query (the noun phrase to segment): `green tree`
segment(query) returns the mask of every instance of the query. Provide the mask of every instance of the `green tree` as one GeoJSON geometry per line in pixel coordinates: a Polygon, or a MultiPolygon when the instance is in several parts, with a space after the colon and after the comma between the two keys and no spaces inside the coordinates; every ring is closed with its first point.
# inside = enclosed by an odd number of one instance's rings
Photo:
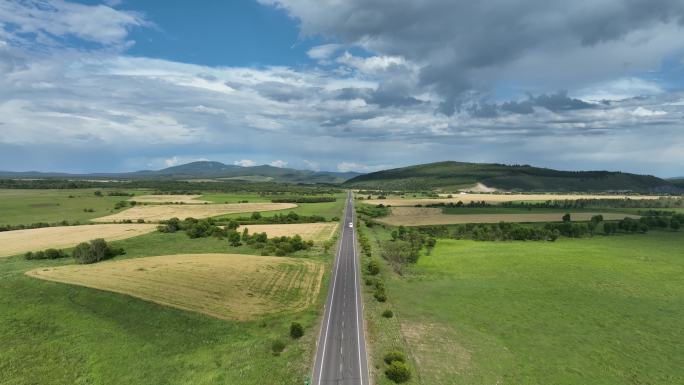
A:
{"type": "Polygon", "coordinates": [[[297,339],[303,336],[304,334],[304,329],[302,325],[298,322],[292,322],[290,328],[290,336],[295,339],[297,339]]]}
{"type": "Polygon", "coordinates": [[[571,217],[570,213],[565,213],[567,214],[563,215],[562,220],[564,222],[569,222],[571,221],[571,217]]]}

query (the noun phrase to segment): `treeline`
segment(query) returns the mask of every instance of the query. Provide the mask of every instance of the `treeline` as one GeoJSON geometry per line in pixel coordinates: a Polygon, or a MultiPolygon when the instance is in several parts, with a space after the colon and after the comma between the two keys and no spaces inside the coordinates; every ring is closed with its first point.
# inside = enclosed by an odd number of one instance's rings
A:
{"type": "Polygon", "coordinates": [[[337,198],[330,196],[319,196],[303,197],[288,197],[271,199],[271,203],[316,203],[331,202],[335,202],[337,198]]]}
{"type": "MultiPolygon", "coordinates": [[[[250,217],[238,217],[231,220],[230,222],[235,222],[241,224],[285,224],[306,223],[325,222],[326,218],[319,215],[314,215],[308,216],[300,215],[294,212],[290,212],[287,214],[277,214],[265,217],[258,212],[254,212],[250,217]]],[[[334,222],[339,221],[338,217],[334,217],[330,220],[334,222]]]]}
{"type": "Polygon", "coordinates": [[[268,195],[278,195],[282,194],[295,195],[327,195],[342,192],[339,188],[324,185],[292,184],[269,182],[228,181],[194,182],[175,180],[124,180],[113,182],[106,182],[87,180],[45,179],[26,180],[22,179],[0,179],[0,188],[13,189],[94,189],[116,188],[118,190],[143,189],[154,190],[158,193],[190,194],[200,192],[233,193],[262,193],[268,195]]]}
{"type": "Polygon", "coordinates": [[[70,255],[62,250],[58,250],[53,248],[42,251],[32,252],[27,252],[23,257],[28,260],[56,259],[65,258],[71,256],[78,264],[89,264],[112,258],[116,256],[125,254],[124,249],[111,247],[104,239],[99,238],[86,242],[81,243],[74,248],[70,255]]]}
{"type": "MultiPolygon", "coordinates": [[[[577,209],[600,208],[673,208],[684,207],[684,198],[667,197],[669,198],[649,199],[589,199],[567,200],[550,200],[543,202],[503,202],[494,204],[484,201],[473,201],[466,203],[461,201],[455,202],[442,202],[425,205],[425,207],[464,208],[476,208],[495,207],[512,208],[535,209],[577,209]]],[[[419,207],[423,205],[415,205],[419,207]]]]}
{"type": "Polygon", "coordinates": [[[360,204],[356,206],[356,211],[361,215],[366,216],[372,218],[384,217],[390,214],[390,208],[382,204],[379,204],[375,206],[370,205],[366,204],[360,204]]]}
{"type": "Polygon", "coordinates": [[[71,222],[64,220],[60,222],[48,223],[44,222],[40,222],[24,225],[25,224],[15,225],[0,225],[0,232],[17,230],[30,229],[34,229],[41,228],[59,226],[75,226],[82,225],[82,223],[78,221],[71,222]]]}
{"type": "Polygon", "coordinates": [[[185,232],[189,238],[193,238],[216,237],[222,239],[227,239],[229,246],[236,247],[246,244],[262,251],[262,255],[270,255],[283,256],[298,251],[308,249],[314,245],[313,241],[304,241],[299,235],[268,238],[267,233],[261,233],[249,234],[247,227],[241,232],[236,231],[239,226],[236,221],[232,221],[226,226],[220,226],[217,221],[211,218],[203,219],[187,218],[181,221],[176,217],[162,223],[157,229],[163,233],[174,233],[180,231],[185,232]]]}
{"type": "Polygon", "coordinates": [[[415,264],[419,259],[421,250],[426,247],[428,255],[436,243],[436,238],[415,228],[408,228],[400,225],[397,229],[391,232],[392,240],[381,243],[381,256],[388,261],[395,271],[401,274],[404,266],[408,264],[415,264]]]}

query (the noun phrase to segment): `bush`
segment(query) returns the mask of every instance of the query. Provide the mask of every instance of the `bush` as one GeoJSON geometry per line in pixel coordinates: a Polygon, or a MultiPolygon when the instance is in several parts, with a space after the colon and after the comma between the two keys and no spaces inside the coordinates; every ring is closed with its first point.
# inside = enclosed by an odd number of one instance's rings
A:
{"type": "Polygon", "coordinates": [[[396,361],[404,363],[406,362],[406,358],[403,352],[395,350],[394,350],[387,352],[384,357],[384,361],[388,364],[392,364],[391,363],[396,361]]]}
{"type": "Polygon", "coordinates": [[[393,361],[386,370],[385,373],[388,378],[396,383],[402,383],[407,381],[410,379],[411,375],[409,367],[403,362],[397,361],[393,361]]]}
{"type": "Polygon", "coordinates": [[[392,318],[393,316],[393,312],[389,309],[387,309],[382,312],[382,316],[386,318],[392,318]]]}
{"type": "Polygon", "coordinates": [[[380,268],[378,262],[374,260],[372,260],[368,263],[367,270],[368,268],[368,273],[372,275],[376,275],[379,274],[380,270],[380,268]]]}
{"type": "Polygon", "coordinates": [[[379,302],[386,302],[387,297],[386,296],[384,289],[376,289],[376,291],[374,293],[374,298],[379,302]]]}
{"type": "Polygon", "coordinates": [[[284,342],[279,339],[277,339],[272,342],[271,347],[271,348],[273,355],[278,356],[284,350],[286,346],[284,342]]]}
{"type": "Polygon", "coordinates": [[[290,328],[290,336],[293,338],[297,339],[303,336],[304,334],[304,330],[302,325],[298,322],[292,322],[290,328]]]}
{"type": "Polygon", "coordinates": [[[82,264],[87,264],[94,263],[120,255],[125,253],[123,249],[115,249],[110,247],[104,239],[94,239],[88,243],[84,242],[76,246],[72,253],[72,255],[76,262],[82,264]]]}

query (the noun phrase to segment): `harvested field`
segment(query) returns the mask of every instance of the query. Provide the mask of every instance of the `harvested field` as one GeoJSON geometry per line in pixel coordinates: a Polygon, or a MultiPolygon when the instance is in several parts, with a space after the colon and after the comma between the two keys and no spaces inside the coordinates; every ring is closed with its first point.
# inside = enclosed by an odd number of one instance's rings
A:
{"type": "Polygon", "coordinates": [[[124,294],[176,308],[203,313],[218,318],[232,320],[249,320],[263,315],[304,310],[314,303],[320,290],[324,269],[321,262],[300,258],[271,257],[235,254],[185,254],[149,257],[103,262],[91,265],[75,265],[29,270],[26,274],[35,278],[77,285],[124,294]]]}
{"type": "MultiPolygon", "coordinates": [[[[548,222],[561,221],[564,213],[509,214],[471,214],[455,215],[443,214],[442,208],[406,207],[393,207],[389,216],[376,219],[379,222],[396,226],[400,225],[409,226],[432,225],[460,224],[471,223],[525,222],[548,222]]],[[[573,221],[588,221],[592,216],[600,214],[607,220],[615,220],[622,219],[626,217],[640,218],[636,215],[617,213],[604,213],[574,212],[570,211],[571,217],[573,221]]]]}
{"type": "Polygon", "coordinates": [[[98,225],[63,226],[0,232],[0,257],[4,257],[21,254],[30,251],[37,251],[52,248],[67,248],[75,246],[79,243],[98,238],[103,238],[108,241],[126,239],[155,231],[157,226],[152,224],[96,224],[98,225]]]}
{"type": "Polygon", "coordinates": [[[243,231],[244,228],[247,228],[250,234],[265,232],[269,237],[292,236],[299,234],[304,240],[323,241],[330,239],[334,234],[338,226],[338,222],[325,222],[321,223],[284,224],[254,225],[246,225],[239,228],[238,231],[243,231]]]}
{"type": "Polygon", "coordinates": [[[453,194],[453,198],[438,198],[418,199],[414,198],[408,199],[395,198],[389,199],[374,199],[363,201],[364,203],[373,204],[381,204],[395,206],[407,206],[424,205],[455,202],[460,201],[467,204],[467,203],[475,201],[479,202],[483,201],[493,203],[499,202],[524,201],[572,200],[585,199],[631,199],[635,200],[650,199],[659,199],[661,196],[637,196],[615,195],[595,195],[573,194],[467,194],[453,194]]]}
{"type": "Polygon", "coordinates": [[[197,204],[212,203],[204,200],[197,199],[202,195],[141,195],[139,196],[135,196],[129,199],[129,201],[135,201],[141,203],[165,203],[188,204],[197,204]]]}
{"type": "Polygon", "coordinates": [[[237,204],[213,204],[191,205],[158,205],[136,206],[118,213],[94,219],[95,222],[116,222],[126,220],[134,220],[142,219],[153,222],[165,220],[175,217],[182,219],[189,217],[198,218],[204,218],[236,213],[247,213],[288,209],[297,207],[297,204],[287,203],[239,203],[237,204]]]}

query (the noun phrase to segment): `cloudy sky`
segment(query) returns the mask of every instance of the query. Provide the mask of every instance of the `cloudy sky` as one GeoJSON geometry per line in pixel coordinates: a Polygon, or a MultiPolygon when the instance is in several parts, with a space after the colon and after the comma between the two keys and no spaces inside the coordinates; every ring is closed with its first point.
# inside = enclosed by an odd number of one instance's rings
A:
{"type": "Polygon", "coordinates": [[[484,0],[282,0],[130,1],[0,0],[0,169],[83,172],[152,169],[203,159],[246,165],[263,164],[320,170],[364,171],[440,160],[521,163],[564,169],[604,169],[648,173],[666,177],[684,175],[684,2],[680,0],[484,0]]]}

